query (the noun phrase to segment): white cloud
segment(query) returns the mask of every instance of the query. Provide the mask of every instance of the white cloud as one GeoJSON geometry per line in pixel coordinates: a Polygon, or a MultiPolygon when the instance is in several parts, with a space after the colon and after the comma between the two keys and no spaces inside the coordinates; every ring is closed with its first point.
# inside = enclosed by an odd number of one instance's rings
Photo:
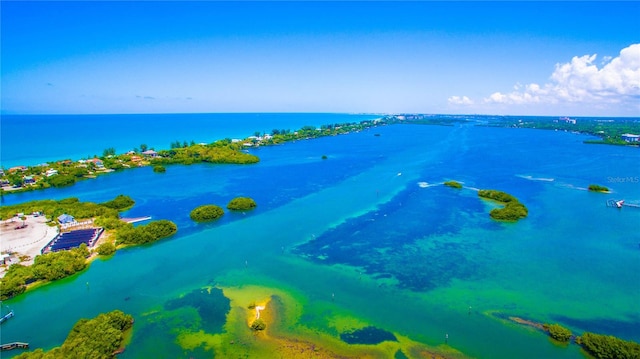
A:
{"type": "MultiPolygon", "coordinates": [[[[572,57],[571,62],[556,65],[548,83],[541,85],[534,83],[526,85],[516,84],[513,91],[509,93],[495,92],[481,102],[487,105],[496,104],[506,105],[559,104],[587,105],[595,107],[604,107],[619,106],[627,104],[634,108],[639,108],[640,98],[640,44],[634,44],[621,50],[619,56],[614,58],[604,57],[600,67],[596,64],[597,54],[572,57]]],[[[468,99],[469,104],[475,102],[465,97],[453,96],[448,99],[450,104],[462,104],[462,99],[468,99]]]]}
{"type": "Polygon", "coordinates": [[[466,96],[461,96],[463,97],[457,96],[452,96],[448,98],[448,100],[449,104],[458,105],[472,105],[473,101],[469,98],[466,96]]]}

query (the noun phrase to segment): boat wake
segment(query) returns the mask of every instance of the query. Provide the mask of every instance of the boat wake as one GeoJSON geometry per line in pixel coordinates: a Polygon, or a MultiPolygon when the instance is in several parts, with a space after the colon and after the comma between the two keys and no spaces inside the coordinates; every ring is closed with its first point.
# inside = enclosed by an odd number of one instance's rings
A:
{"type": "Polygon", "coordinates": [[[517,177],[529,180],[536,181],[552,182],[556,180],[553,178],[535,177],[534,177],[530,175],[516,175],[516,177],[517,177]]]}

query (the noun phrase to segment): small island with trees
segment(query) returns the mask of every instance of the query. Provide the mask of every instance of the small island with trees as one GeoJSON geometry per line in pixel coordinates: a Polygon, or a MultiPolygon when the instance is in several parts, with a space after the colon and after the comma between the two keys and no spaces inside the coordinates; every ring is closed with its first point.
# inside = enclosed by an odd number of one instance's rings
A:
{"type": "Polygon", "coordinates": [[[610,192],[609,188],[607,188],[607,187],[595,184],[591,184],[588,186],[588,190],[593,192],[608,193],[610,192]]]}
{"type": "Polygon", "coordinates": [[[123,345],[126,334],[132,327],[134,322],[133,317],[119,310],[101,314],[92,319],[82,319],[78,320],[69,333],[63,344],[46,352],[42,349],[37,349],[30,352],[25,352],[15,357],[18,359],[63,358],[113,358],[117,354],[122,353],[124,349],[123,345]]]}
{"type": "Polygon", "coordinates": [[[207,205],[200,206],[194,209],[190,213],[190,218],[197,222],[204,222],[216,220],[224,215],[224,210],[220,207],[216,205],[211,204],[207,205]]]}
{"type": "Polygon", "coordinates": [[[246,197],[237,197],[233,199],[227,204],[227,209],[231,210],[238,211],[250,210],[256,208],[257,204],[256,203],[252,198],[246,197]]]}
{"type": "Polygon", "coordinates": [[[528,213],[528,209],[515,197],[507,193],[495,190],[479,190],[478,195],[479,197],[492,200],[501,203],[505,207],[492,209],[490,213],[491,218],[501,221],[515,221],[527,217],[528,213]]]}
{"type": "Polygon", "coordinates": [[[633,341],[628,341],[612,336],[585,332],[580,336],[572,334],[571,330],[558,324],[545,324],[517,317],[508,317],[511,321],[534,328],[546,333],[552,339],[560,343],[567,344],[574,343],[580,346],[588,353],[595,358],[600,359],[633,359],[640,358],[640,344],[633,341]]]}
{"type": "Polygon", "coordinates": [[[461,189],[463,187],[462,184],[456,181],[450,180],[452,181],[447,181],[443,183],[446,186],[453,187],[451,188],[461,189]]]}

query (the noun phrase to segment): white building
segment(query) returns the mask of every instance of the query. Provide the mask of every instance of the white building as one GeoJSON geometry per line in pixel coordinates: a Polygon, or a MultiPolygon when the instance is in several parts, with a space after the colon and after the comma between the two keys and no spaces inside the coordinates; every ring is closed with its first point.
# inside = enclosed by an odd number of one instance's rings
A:
{"type": "Polygon", "coordinates": [[[630,134],[622,134],[621,136],[622,140],[623,140],[627,142],[640,142],[640,135],[630,134]]]}

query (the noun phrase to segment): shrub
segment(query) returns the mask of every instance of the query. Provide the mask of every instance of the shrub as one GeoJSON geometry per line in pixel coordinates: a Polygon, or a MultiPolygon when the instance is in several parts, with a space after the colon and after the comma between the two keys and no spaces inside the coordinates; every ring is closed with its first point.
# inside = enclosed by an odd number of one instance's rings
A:
{"type": "Polygon", "coordinates": [[[177,230],[177,226],[173,222],[166,220],[159,220],[150,223],[144,226],[133,227],[131,224],[121,227],[116,234],[116,243],[128,245],[137,245],[149,243],[173,235],[177,230]]]}
{"type": "Polygon", "coordinates": [[[448,182],[444,182],[444,185],[454,188],[458,188],[458,189],[462,188],[462,184],[456,181],[446,181],[448,182]]]}
{"type": "Polygon", "coordinates": [[[153,172],[160,173],[162,173],[166,172],[166,168],[164,166],[160,165],[155,165],[153,168],[153,172]]]}
{"type": "Polygon", "coordinates": [[[590,333],[586,332],[580,337],[579,344],[588,352],[598,359],[623,359],[640,358],[640,344],[632,341],[626,341],[615,337],[590,333]]]}
{"type": "Polygon", "coordinates": [[[550,336],[554,339],[561,342],[568,342],[571,338],[572,334],[570,330],[557,324],[552,324],[547,327],[550,336]]]}
{"type": "Polygon", "coordinates": [[[117,196],[117,197],[110,201],[102,203],[102,205],[108,208],[115,209],[121,211],[128,208],[133,206],[136,203],[133,199],[128,196],[122,195],[122,194],[117,196]]]}
{"type": "Polygon", "coordinates": [[[238,197],[233,199],[228,203],[227,208],[231,210],[249,210],[254,208],[257,206],[256,202],[252,199],[248,197],[238,197]]]}
{"type": "Polygon", "coordinates": [[[54,187],[59,187],[68,186],[73,184],[76,182],[76,178],[74,176],[70,175],[57,175],[48,179],[49,184],[54,187]]]}
{"type": "Polygon", "coordinates": [[[266,327],[266,323],[261,319],[256,319],[251,325],[251,327],[253,330],[260,331],[265,329],[266,327]]]}
{"type": "Polygon", "coordinates": [[[100,245],[99,245],[96,250],[99,255],[108,256],[114,254],[116,251],[116,246],[112,243],[104,243],[100,245]]]}
{"type": "Polygon", "coordinates": [[[16,357],[21,359],[60,358],[114,358],[114,353],[122,344],[124,340],[124,331],[132,327],[133,317],[118,310],[107,313],[103,313],[92,319],[81,318],[73,327],[62,345],[47,352],[40,349],[30,352],[23,353],[16,357]]]}
{"type": "Polygon", "coordinates": [[[517,198],[507,193],[495,190],[481,190],[477,193],[479,197],[493,200],[504,204],[505,207],[491,210],[490,215],[493,219],[504,221],[515,221],[528,216],[528,209],[523,204],[519,202],[517,198]]]}
{"type": "Polygon", "coordinates": [[[598,185],[596,184],[591,184],[588,186],[588,190],[590,191],[599,192],[609,192],[609,190],[607,187],[598,185]]]}
{"type": "Polygon", "coordinates": [[[216,205],[204,205],[199,207],[198,207],[191,211],[190,216],[191,219],[198,222],[215,220],[225,214],[222,208],[216,205]]]}

